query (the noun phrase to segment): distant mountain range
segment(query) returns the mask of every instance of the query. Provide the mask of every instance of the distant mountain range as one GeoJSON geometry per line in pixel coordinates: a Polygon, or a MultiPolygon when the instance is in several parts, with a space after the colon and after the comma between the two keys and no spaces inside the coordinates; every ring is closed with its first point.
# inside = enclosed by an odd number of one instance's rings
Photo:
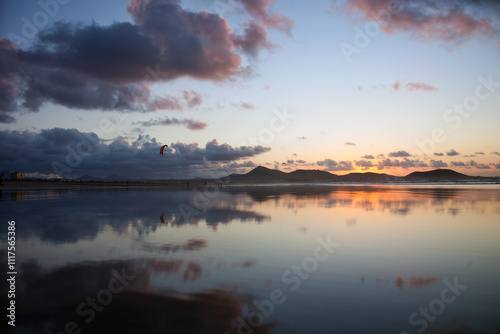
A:
{"type": "Polygon", "coordinates": [[[490,177],[468,176],[449,169],[440,169],[423,172],[414,172],[404,177],[394,176],[383,173],[379,174],[370,172],[364,173],[352,173],[344,175],[336,175],[325,171],[315,170],[298,170],[288,173],[260,166],[245,174],[232,174],[228,176],[231,183],[282,183],[286,182],[299,183],[384,183],[407,182],[436,182],[459,181],[500,181],[500,178],[490,177]]]}

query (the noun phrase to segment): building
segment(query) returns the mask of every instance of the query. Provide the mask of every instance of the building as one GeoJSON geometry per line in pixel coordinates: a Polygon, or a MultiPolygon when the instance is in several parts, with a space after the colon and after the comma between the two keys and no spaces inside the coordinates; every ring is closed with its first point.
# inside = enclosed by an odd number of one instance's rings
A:
{"type": "Polygon", "coordinates": [[[11,173],[11,179],[14,180],[20,180],[25,179],[25,173],[13,172],[15,173],[11,173]]]}

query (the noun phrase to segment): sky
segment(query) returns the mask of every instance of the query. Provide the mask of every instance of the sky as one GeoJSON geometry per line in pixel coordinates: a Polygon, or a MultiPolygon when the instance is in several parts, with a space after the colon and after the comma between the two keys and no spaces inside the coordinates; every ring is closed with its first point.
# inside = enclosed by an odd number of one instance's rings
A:
{"type": "Polygon", "coordinates": [[[259,165],[288,172],[298,169],[320,169],[340,175],[355,172],[372,172],[403,176],[412,172],[448,168],[469,175],[500,176],[500,3],[494,1],[370,0],[108,0],[50,0],[30,1],[0,0],[0,172],[24,171],[28,177],[71,178],[87,175],[101,177],[116,174],[132,178],[174,178],[217,177],[247,172],[259,165]],[[159,153],[161,145],[168,145],[162,157],[159,153]]]}

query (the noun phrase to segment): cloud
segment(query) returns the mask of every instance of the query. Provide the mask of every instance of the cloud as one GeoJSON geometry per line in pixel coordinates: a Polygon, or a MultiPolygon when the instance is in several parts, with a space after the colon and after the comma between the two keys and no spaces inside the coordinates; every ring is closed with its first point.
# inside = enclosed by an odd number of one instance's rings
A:
{"type": "Polygon", "coordinates": [[[234,0],[241,3],[246,7],[246,9],[258,22],[262,23],[266,26],[272,28],[282,31],[290,35],[294,24],[293,20],[278,13],[272,13],[268,7],[275,1],[273,0],[234,0]]]}
{"type": "Polygon", "coordinates": [[[297,139],[301,140],[305,140],[308,138],[304,136],[300,136],[302,137],[298,137],[297,139]]]}
{"type": "Polygon", "coordinates": [[[482,163],[478,163],[473,160],[469,160],[471,161],[467,162],[467,165],[470,166],[480,169],[490,169],[492,168],[488,165],[482,163]]]}
{"type": "Polygon", "coordinates": [[[500,169],[500,163],[494,164],[496,163],[490,163],[490,165],[495,167],[496,169],[500,169]]]}
{"type": "Polygon", "coordinates": [[[376,167],[377,166],[373,164],[372,161],[364,160],[358,160],[360,161],[355,161],[355,165],[359,167],[363,167],[363,169],[367,169],[372,167],[376,167]]]}
{"type": "Polygon", "coordinates": [[[241,102],[237,105],[235,103],[235,106],[237,106],[241,108],[247,110],[253,110],[258,109],[253,104],[246,102],[241,102]]]}
{"type": "Polygon", "coordinates": [[[496,151],[495,152],[491,152],[491,154],[497,155],[500,156],[500,153],[496,151]]]}
{"type": "Polygon", "coordinates": [[[389,157],[410,157],[411,155],[407,152],[403,150],[399,150],[401,151],[393,152],[389,153],[389,157]]]}
{"type": "Polygon", "coordinates": [[[497,2],[482,0],[447,1],[427,0],[423,1],[417,0],[399,1],[395,2],[390,0],[347,0],[344,8],[352,15],[360,17],[365,20],[378,22],[378,26],[381,31],[389,35],[399,31],[409,33],[418,40],[432,40],[457,41],[482,36],[489,36],[496,32],[497,28],[493,23],[497,20],[498,6],[497,2]]]}
{"type": "MultiPolygon", "coordinates": [[[[23,49],[13,41],[0,39],[0,123],[11,123],[15,121],[14,113],[24,111],[36,112],[49,103],[71,108],[90,110],[112,110],[127,112],[181,109],[176,99],[153,96],[150,87],[155,83],[167,82],[180,78],[189,78],[219,82],[231,80],[252,70],[249,66],[244,67],[241,53],[256,56],[261,49],[275,48],[267,39],[266,27],[289,32],[294,22],[280,14],[271,12],[269,8],[274,0],[239,1],[255,21],[247,23],[243,35],[238,35],[225,19],[216,14],[205,11],[196,12],[185,8],[177,0],[131,0],[127,8],[133,22],[115,22],[109,25],[57,22],[40,31],[29,48],[23,49]]],[[[202,101],[200,95],[193,91],[184,91],[184,97],[189,107],[198,106],[202,101]]]]}
{"type": "Polygon", "coordinates": [[[433,155],[441,157],[444,156],[444,153],[434,153],[433,155]]]}
{"type": "Polygon", "coordinates": [[[480,155],[485,155],[485,153],[483,152],[475,152],[475,154],[480,155]]]}
{"type": "Polygon", "coordinates": [[[326,167],[325,170],[330,171],[349,171],[354,169],[351,161],[341,161],[337,162],[334,160],[330,159],[326,159],[322,161],[318,161],[317,164],[319,166],[326,167]]]}
{"type": "Polygon", "coordinates": [[[364,159],[375,159],[373,155],[365,155],[361,157],[364,159]]]}
{"type": "Polygon", "coordinates": [[[401,85],[399,81],[400,80],[396,80],[392,85],[392,86],[394,90],[394,91],[398,91],[401,85]]]}
{"type": "Polygon", "coordinates": [[[427,84],[419,82],[410,82],[406,84],[406,87],[408,91],[414,91],[418,90],[429,91],[435,91],[438,89],[428,84],[427,84]]]}
{"type": "Polygon", "coordinates": [[[166,96],[164,97],[156,97],[151,99],[147,104],[147,110],[151,111],[162,110],[182,110],[183,108],[178,99],[171,97],[166,96]]]}
{"type": "Polygon", "coordinates": [[[19,170],[27,173],[58,174],[64,177],[76,177],[86,174],[103,177],[112,174],[118,174],[132,178],[146,177],[151,178],[164,178],[208,176],[208,170],[223,169],[221,176],[230,175],[232,171],[226,164],[269,152],[271,148],[260,146],[246,146],[234,147],[227,144],[219,144],[215,139],[207,143],[204,148],[195,143],[166,143],[170,146],[165,149],[163,158],[159,154],[159,149],[161,145],[156,139],[141,135],[137,139],[129,140],[122,137],[118,137],[108,141],[103,140],[94,133],[81,132],[75,129],[54,128],[36,132],[0,131],[0,164],[2,168],[11,171],[19,170]]]}
{"type": "Polygon", "coordinates": [[[346,142],[345,145],[350,146],[356,146],[356,144],[352,142],[346,142]]]}
{"type": "Polygon", "coordinates": [[[183,96],[188,106],[191,107],[199,106],[202,102],[202,95],[192,90],[190,91],[184,90],[183,92],[183,96]]]}
{"type": "Polygon", "coordinates": [[[468,166],[467,164],[463,162],[453,161],[451,163],[452,166],[457,167],[464,167],[468,166]]]}
{"type": "Polygon", "coordinates": [[[473,160],[471,160],[467,162],[451,161],[452,166],[458,167],[462,167],[469,168],[474,167],[480,169],[490,169],[492,168],[488,165],[482,163],[478,163],[473,160]]]}
{"type": "Polygon", "coordinates": [[[434,168],[439,168],[448,167],[448,165],[445,161],[444,163],[442,160],[435,161],[437,160],[430,160],[430,166],[434,168]]]}
{"type": "Polygon", "coordinates": [[[395,159],[397,160],[386,159],[378,162],[377,169],[381,170],[387,167],[390,168],[400,167],[405,169],[419,167],[428,167],[430,166],[426,163],[422,161],[418,160],[412,160],[405,158],[402,160],[395,159]]]}
{"type": "Polygon", "coordinates": [[[185,125],[188,129],[193,130],[202,130],[206,128],[207,124],[202,122],[197,121],[190,119],[186,119],[180,120],[176,118],[170,118],[166,117],[162,119],[152,119],[148,121],[139,121],[131,123],[133,125],[140,125],[144,127],[160,126],[160,125],[164,126],[177,125],[185,125]]]}
{"type": "Polygon", "coordinates": [[[268,41],[268,36],[265,28],[261,26],[254,22],[249,22],[251,23],[247,23],[244,36],[233,36],[233,44],[237,47],[242,49],[246,53],[254,57],[257,56],[261,49],[265,49],[272,50],[277,48],[277,45],[273,44],[268,41]]]}
{"type": "Polygon", "coordinates": [[[446,155],[449,156],[457,156],[461,154],[454,149],[450,149],[452,150],[446,152],[446,155]]]}
{"type": "MultiPolygon", "coordinates": [[[[424,91],[434,91],[438,89],[428,84],[420,82],[409,82],[404,85],[398,80],[396,80],[391,86],[394,90],[395,91],[399,91],[401,87],[405,87],[407,91],[415,91],[419,90],[424,91]]],[[[378,87],[384,87],[380,85],[379,85],[378,87]]]]}

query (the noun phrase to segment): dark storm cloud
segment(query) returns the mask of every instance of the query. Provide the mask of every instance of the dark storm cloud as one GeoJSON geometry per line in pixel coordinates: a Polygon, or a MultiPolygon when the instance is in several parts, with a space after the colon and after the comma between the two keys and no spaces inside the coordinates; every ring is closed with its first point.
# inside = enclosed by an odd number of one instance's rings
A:
{"type": "Polygon", "coordinates": [[[388,35],[398,31],[409,33],[420,40],[434,40],[459,41],[478,36],[489,36],[498,32],[498,28],[495,24],[500,12],[500,6],[497,1],[479,0],[455,0],[449,1],[421,0],[394,1],[390,0],[347,0],[342,6],[334,5],[335,9],[347,10],[350,14],[358,16],[368,21],[375,21],[379,23],[379,28],[388,35]]]}
{"type": "MultiPolygon", "coordinates": [[[[141,135],[133,142],[128,142],[125,138],[119,137],[109,142],[102,141],[95,133],[86,133],[73,129],[66,129],[54,128],[37,133],[12,131],[0,131],[0,169],[12,171],[19,170],[27,173],[54,174],[65,177],[76,177],[86,174],[97,176],[106,176],[112,174],[117,174],[132,178],[146,177],[151,178],[185,177],[206,176],[206,169],[224,168],[226,163],[258,155],[270,151],[268,147],[258,146],[252,147],[248,146],[234,147],[227,144],[219,144],[215,139],[207,143],[204,148],[199,147],[197,143],[190,144],[180,143],[168,143],[169,147],[165,149],[163,158],[159,154],[159,149],[161,145],[156,139],[141,135]]],[[[220,176],[229,175],[233,170],[228,170],[220,176]]]]}
{"type": "MultiPolygon", "coordinates": [[[[256,56],[261,49],[268,49],[276,47],[267,40],[267,28],[279,29],[288,32],[292,22],[280,15],[269,11],[272,0],[265,0],[249,3],[241,1],[254,21],[245,23],[245,30],[241,36],[235,33],[226,20],[218,15],[206,11],[196,12],[183,8],[178,0],[132,0],[128,6],[128,11],[135,23],[117,22],[104,27],[95,23],[89,25],[58,22],[39,32],[33,45],[28,49],[20,49],[10,40],[0,40],[0,123],[10,123],[15,121],[13,113],[23,110],[37,111],[45,104],[52,103],[70,108],[97,110],[144,111],[182,109],[177,99],[153,96],[149,87],[154,83],[168,81],[184,77],[217,82],[228,80],[249,70],[242,67],[242,58],[238,51],[256,56]]],[[[193,91],[184,91],[184,98],[188,107],[199,106],[202,101],[201,95],[193,91]]]]}

